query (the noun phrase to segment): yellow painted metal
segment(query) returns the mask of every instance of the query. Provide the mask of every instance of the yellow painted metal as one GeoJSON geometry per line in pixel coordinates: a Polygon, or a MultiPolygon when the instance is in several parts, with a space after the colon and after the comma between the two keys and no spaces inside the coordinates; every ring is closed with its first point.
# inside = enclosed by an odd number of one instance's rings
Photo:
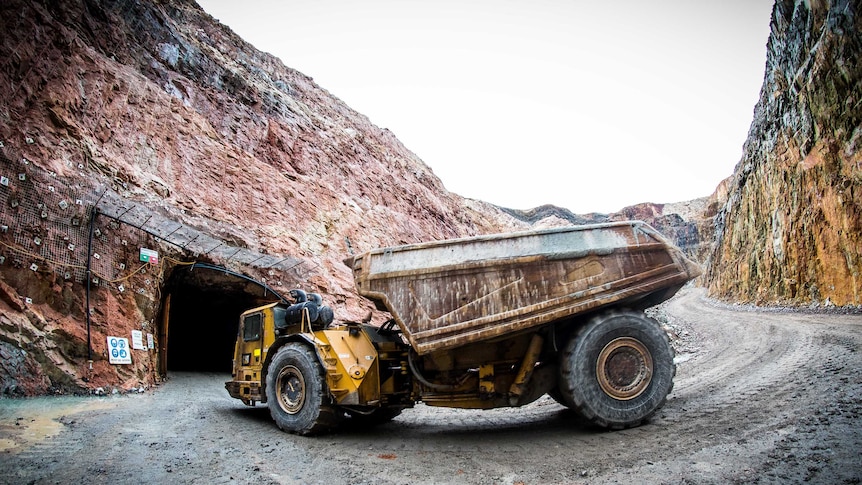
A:
{"type": "Polygon", "coordinates": [[[479,389],[480,393],[491,394],[495,391],[495,387],[494,364],[484,364],[479,367],[479,389]]]}
{"type": "Polygon", "coordinates": [[[338,404],[347,405],[364,405],[376,403],[380,398],[379,363],[377,352],[367,335],[357,327],[350,328],[345,326],[314,332],[316,346],[327,373],[327,383],[338,404]]]}
{"type": "MultiPolygon", "coordinates": [[[[293,328],[292,335],[302,335],[313,344],[325,372],[329,389],[338,404],[349,405],[365,405],[378,403],[380,399],[379,367],[377,351],[365,332],[359,328],[346,326],[313,331],[304,314],[302,321],[293,328]]],[[[265,401],[265,396],[261,392],[265,371],[263,367],[271,348],[276,341],[274,311],[277,304],[270,304],[244,312],[241,316],[234,356],[234,379],[225,385],[231,396],[251,405],[258,401],[265,401]],[[260,322],[260,330],[257,338],[247,340],[249,334],[245,325],[256,325],[256,321],[260,322]]]]}
{"type": "Polygon", "coordinates": [[[263,366],[269,349],[275,341],[273,308],[278,304],[273,303],[246,311],[241,315],[234,355],[233,366],[233,380],[225,385],[231,396],[242,400],[245,404],[252,405],[256,402],[264,400],[264,396],[261,395],[261,381],[263,377],[263,366]],[[244,331],[246,323],[254,320],[260,318],[260,329],[258,333],[258,338],[250,340],[244,338],[244,331]]]}
{"type": "Polygon", "coordinates": [[[508,399],[504,396],[497,396],[489,397],[484,395],[472,394],[462,394],[423,394],[422,399],[423,403],[429,406],[468,409],[491,409],[509,406],[508,399]]]}
{"type": "Polygon", "coordinates": [[[516,377],[509,390],[510,396],[510,402],[517,403],[518,399],[523,393],[538,360],[542,349],[543,339],[539,333],[533,335],[529,346],[516,377]]]}

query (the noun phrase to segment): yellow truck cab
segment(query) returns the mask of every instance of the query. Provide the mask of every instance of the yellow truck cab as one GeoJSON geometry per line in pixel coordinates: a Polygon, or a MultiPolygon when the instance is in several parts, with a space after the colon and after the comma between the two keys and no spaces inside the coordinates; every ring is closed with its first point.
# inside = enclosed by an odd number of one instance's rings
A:
{"type": "Polygon", "coordinates": [[[276,337],[274,332],[264,330],[276,328],[274,324],[276,318],[283,318],[284,308],[278,303],[274,303],[249,310],[241,314],[240,319],[239,332],[236,343],[233,361],[232,380],[225,385],[231,396],[240,400],[246,404],[252,406],[257,402],[266,402],[265,397],[261,392],[261,380],[263,364],[276,337]]]}
{"type": "Polygon", "coordinates": [[[268,405],[274,418],[282,429],[307,434],[335,426],[344,417],[353,416],[357,419],[382,418],[390,419],[412,404],[409,387],[406,383],[407,365],[406,346],[395,333],[355,323],[332,325],[331,309],[320,304],[319,296],[311,294],[311,300],[302,290],[292,290],[293,304],[278,302],[251,309],[241,314],[233,362],[232,380],[225,385],[229,395],[252,407],[259,401],[268,405]]]}

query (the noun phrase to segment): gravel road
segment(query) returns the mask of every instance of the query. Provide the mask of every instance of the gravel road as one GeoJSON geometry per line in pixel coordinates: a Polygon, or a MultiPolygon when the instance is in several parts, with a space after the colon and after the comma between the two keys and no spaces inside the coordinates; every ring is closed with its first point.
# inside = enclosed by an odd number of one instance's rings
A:
{"type": "Polygon", "coordinates": [[[675,388],[666,405],[647,426],[615,432],[592,430],[547,396],[524,408],[483,411],[464,411],[418,405],[390,423],[371,429],[345,429],[335,434],[307,439],[279,432],[265,407],[248,408],[228,396],[222,385],[230,376],[218,374],[171,374],[168,381],[152,392],[111,397],[0,399],[0,483],[256,483],[398,484],[408,483],[529,484],[552,483],[805,483],[854,484],[862,481],[862,315],[753,311],[714,304],[704,298],[701,290],[686,290],[653,313],[676,337],[678,369],[675,388]]]}

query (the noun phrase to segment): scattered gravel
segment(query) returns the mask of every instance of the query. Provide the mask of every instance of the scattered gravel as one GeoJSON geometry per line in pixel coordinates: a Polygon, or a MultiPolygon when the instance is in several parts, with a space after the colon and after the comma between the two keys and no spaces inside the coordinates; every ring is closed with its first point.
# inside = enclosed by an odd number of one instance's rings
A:
{"type": "Polygon", "coordinates": [[[591,428],[548,397],[521,408],[484,411],[458,410],[417,405],[389,423],[372,429],[348,427],[335,434],[309,438],[279,432],[265,407],[248,408],[228,396],[222,385],[230,376],[217,374],[171,374],[168,381],[151,392],[101,397],[66,397],[0,401],[0,483],[298,483],[355,484],[456,483],[478,484],[611,483],[809,483],[854,484],[862,482],[859,455],[862,443],[862,318],[857,315],[752,311],[707,301],[700,290],[687,290],[650,313],[672,334],[678,366],[675,388],[665,406],[648,425],[612,433],[591,428]]]}

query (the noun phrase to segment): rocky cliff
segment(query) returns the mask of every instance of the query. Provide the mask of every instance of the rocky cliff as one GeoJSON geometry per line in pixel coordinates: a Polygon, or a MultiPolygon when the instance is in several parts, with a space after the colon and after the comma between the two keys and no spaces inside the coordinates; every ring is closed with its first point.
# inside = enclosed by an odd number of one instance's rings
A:
{"type": "MultiPolygon", "coordinates": [[[[232,337],[217,323],[226,314],[239,315],[224,300],[237,299],[243,306],[273,299],[272,294],[298,286],[322,293],[341,319],[360,319],[373,308],[354,294],[350,271],[341,261],[351,253],[383,246],[528,227],[494,207],[449,193],[430,169],[398,141],[394,134],[373,124],[305,76],[250,46],[190,1],[119,1],[83,0],[56,2],[13,0],[0,4],[0,83],[5,95],[0,110],[1,227],[0,350],[3,356],[3,392],[14,394],[102,387],[136,388],[151,385],[166,368],[206,360],[207,348],[227,348],[232,337]],[[128,336],[133,329],[152,339],[153,348],[133,349],[131,365],[109,365],[109,336],[128,336]],[[168,337],[185,356],[173,363],[166,357],[168,337]],[[236,274],[208,270],[191,262],[222,264],[236,274]],[[158,263],[142,262],[143,249],[157,251],[158,263]],[[168,332],[170,321],[186,321],[184,332],[168,332]]],[[[229,350],[215,367],[229,368],[229,350]]]]}
{"type": "Polygon", "coordinates": [[[860,157],[859,22],[853,2],[779,2],[775,8],[765,84],[741,163],[711,197],[678,204],[639,204],[615,214],[578,215],[550,205],[527,211],[504,209],[449,193],[435,174],[389,131],[376,126],[307,77],[247,44],[190,1],[80,0],[62,1],[10,0],[0,4],[0,82],[5,96],[0,108],[0,395],[107,389],[141,389],[157,383],[167,370],[229,370],[238,313],[297,286],[321,293],[340,321],[384,317],[356,295],[343,257],[375,247],[536,227],[641,219],[654,225],[696,259],[710,258],[709,284],[714,296],[755,302],[860,304],[860,157]],[[134,330],[142,338],[127,364],[112,364],[112,336],[131,337],[134,330]]]}
{"type": "Polygon", "coordinates": [[[727,200],[716,218],[716,248],[712,255],[707,277],[710,293],[728,300],[761,303],[833,305],[862,305],[862,100],[862,20],[859,1],[837,0],[833,2],[778,0],[773,12],[764,83],[741,159],[727,189],[727,200]]]}

